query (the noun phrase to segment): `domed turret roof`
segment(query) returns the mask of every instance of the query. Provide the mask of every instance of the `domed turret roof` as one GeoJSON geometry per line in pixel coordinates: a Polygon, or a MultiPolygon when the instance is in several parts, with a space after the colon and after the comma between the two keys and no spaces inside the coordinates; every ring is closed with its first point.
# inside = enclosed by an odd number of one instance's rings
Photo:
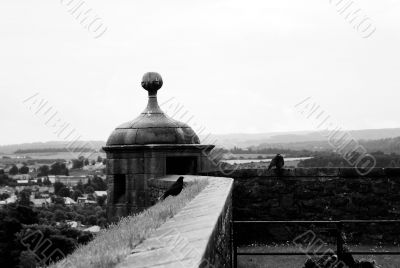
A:
{"type": "Polygon", "coordinates": [[[159,144],[199,144],[200,142],[198,137],[191,127],[184,123],[173,119],[164,113],[159,106],[157,100],[157,91],[162,87],[163,83],[161,76],[157,73],[153,72],[149,72],[144,75],[141,83],[143,88],[148,91],[149,99],[146,109],[136,118],[117,127],[110,136],[107,142],[107,146],[122,145],[136,145],[159,144]]]}

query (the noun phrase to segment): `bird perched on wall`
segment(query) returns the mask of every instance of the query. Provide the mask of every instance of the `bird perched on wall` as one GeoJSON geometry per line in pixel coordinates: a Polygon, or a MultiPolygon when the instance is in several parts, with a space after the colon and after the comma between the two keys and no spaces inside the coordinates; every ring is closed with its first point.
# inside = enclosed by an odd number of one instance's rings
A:
{"type": "Polygon", "coordinates": [[[172,185],[169,188],[163,195],[161,198],[161,200],[163,200],[169,196],[175,196],[179,195],[183,188],[183,183],[184,177],[182,176],[180,176],[176,182],[172,185]]]}
{"type": "Polygon", "coordinates": [[[282,155],[278,154],[271,160],[269,167],[268,168],[269,171],[272,167],[274,167],[279,170],[284,166],[284,159],[282,155]]]}

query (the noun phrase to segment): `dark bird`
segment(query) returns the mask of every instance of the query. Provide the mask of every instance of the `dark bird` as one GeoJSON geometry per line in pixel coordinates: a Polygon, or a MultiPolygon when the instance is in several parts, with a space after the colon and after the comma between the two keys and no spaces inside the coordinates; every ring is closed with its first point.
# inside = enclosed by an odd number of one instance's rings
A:
{"type": "Polygon", "coordinates": [[[161,200],[163,200],[169,196],[175,196],[179,195],[183,188],[183,181],[184,177],[182,176],[180,176],[176,182],[172,185],[170,187],[163,195],[161,198],[161,200]]]}
{"type": "Polygon", "coordinates": [[[269,167],[268,168],[269,171],[272,167],[274,167],[279,170],[284,166],[284,159],[282,155],[278,154],[271,160],[269,167]]]}

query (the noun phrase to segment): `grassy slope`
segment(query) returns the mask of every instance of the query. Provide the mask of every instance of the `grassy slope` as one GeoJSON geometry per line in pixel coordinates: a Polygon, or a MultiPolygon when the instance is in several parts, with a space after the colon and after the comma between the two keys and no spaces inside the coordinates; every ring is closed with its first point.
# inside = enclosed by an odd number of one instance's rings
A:
{"type": "Polygon", "coordinates": [[[70,255],[63,261],[51,266],[52,268],[59,267],[65,267],[65,262],[67,262],[66,267],[83,268],[96,267],[111,267],[117,264],[125,258],[137,245],[150,236],[152,232],[163,224],[168,219],[172,217],[178,212],[209,184],[205,181],[195,181],[187,186],[178,197],[171,197],[163,201],[138,214],[121,219],[118,223],[111,226],[107,229],[103,231],[92,241],[88,244],[77,249],[74,253],[70,255]],[[67,265],[72,264],[72,266],[67,265]]]}

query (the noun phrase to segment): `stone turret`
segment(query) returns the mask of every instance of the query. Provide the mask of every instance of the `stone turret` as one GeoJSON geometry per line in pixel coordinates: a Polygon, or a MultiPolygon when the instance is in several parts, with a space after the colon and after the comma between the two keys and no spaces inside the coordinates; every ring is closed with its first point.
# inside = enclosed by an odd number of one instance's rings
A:
{"type": "Polygon", "coordinates": [[[190,174],[194,175],[209,169],[210,165],[208,158],[209,152],[215,147],[211,145],[201,145],[198,137],[191,127],[168,116],[160,108],[157,101],[157,93],[163,84],[162,78],[158,73],[150,72],[143,76],[141,84],[148,93],[148,104],[144,111],[136,118],[117,127],[110,136],[104,149],[107,154],[107,172],[109,187],[109,191],[107,203],[107,212],[109,220],[141,211],[150,205],[148,189],[148,181],[160,177],[171,174],[181,175],[190,174]]]}

